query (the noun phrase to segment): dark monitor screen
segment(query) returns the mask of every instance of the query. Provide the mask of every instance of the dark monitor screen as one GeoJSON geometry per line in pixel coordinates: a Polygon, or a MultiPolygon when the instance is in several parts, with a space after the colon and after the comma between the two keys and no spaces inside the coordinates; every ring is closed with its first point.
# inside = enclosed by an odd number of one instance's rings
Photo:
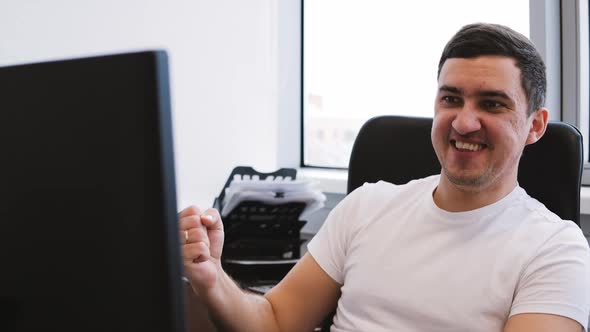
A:
{"type": "Polygon", "coordinates": [[[111,55],[6,67],[0,69],[0,331],[184,331],[184,313],[177,223],[167,55],[162,51],[111,55]]]}

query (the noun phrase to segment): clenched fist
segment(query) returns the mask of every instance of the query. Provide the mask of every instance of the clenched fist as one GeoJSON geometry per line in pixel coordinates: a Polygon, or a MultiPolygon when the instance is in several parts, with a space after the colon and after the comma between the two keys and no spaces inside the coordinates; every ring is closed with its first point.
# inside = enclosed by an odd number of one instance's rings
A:
{"type": "Polygon", "coordinates": [[[224,235],[223,226],[219,212],[215,209],[208,209],[203,212],[196,206],[190,206],[180,212],[179,217],[181,245],[181,250],[183,258],[184,273],[189,280],[192,286],[198,293],[213,288],[219,277],[223,272],[221,265],[221,257],[224,239],[224,235]]]}

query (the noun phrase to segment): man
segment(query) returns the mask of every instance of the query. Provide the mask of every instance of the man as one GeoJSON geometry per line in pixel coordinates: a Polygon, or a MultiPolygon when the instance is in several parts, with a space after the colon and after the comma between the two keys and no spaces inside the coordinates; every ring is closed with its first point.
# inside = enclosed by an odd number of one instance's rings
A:
{"type": "Polygon", "coordinates": [[[463,27],[447,44],[439,62],[438,85],[431,139],[442,168],[441,174],[397,186],[386,183],[366,184],[349,195],[335,208],[308,247],[309,251],[277,286],[263,297],[244,293],[222,270],[220,260],[223,241],[223,226],[218,212],[212,209],[202,212],[193,206],[181,212],[181,228],[187,243],[182,246],[185,272],[193,288],[206,303],[212,317],[222,329],[236,331],[310,331],[328,314],[337,307],[332,331],[501,331],[509,332],[580,331],[587,326],[590,304],[590,257],[588,245],[580,229],[572,221],[563,221],[525,193],[517,184],[518,163],[524,147],[543,137],[547,125],[548,111],[543,106],[546,87],[545,66],[537,51],[525,37],[507,27],[489,24],[474,24],[463,27]]]}

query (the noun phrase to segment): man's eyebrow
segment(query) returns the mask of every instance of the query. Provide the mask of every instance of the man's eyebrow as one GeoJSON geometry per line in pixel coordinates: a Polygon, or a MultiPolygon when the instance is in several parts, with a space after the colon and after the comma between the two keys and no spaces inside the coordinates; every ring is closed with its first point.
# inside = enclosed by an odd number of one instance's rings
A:
{"type": "Polygon", "coordinates": [[[512,100],[506,93],[500,90],[483,90],[485,91],[481,91],[477,92],[477,95],[483,97],[499,97],[508,100],[512,100]]]}
{"type": "Polygon", "coordinates": [[[464,91],[461,89],[456,87],[445,85],[441,85],[443,86],[439,87],[439,92],[445,91],[448,92],[456,94],[463,94],[464,91]]]}
{"type": "MultiPolygon", "coordinates": [[[[501,90],[481,90],[476,93],[477,96],[484,97],[497,97],[508,100],[512,100],[512,98],[510,98],[508,94],[501,90]]],[[[464,94],[464,90],[463,89],[452,86],[446,85],[441,85],[443,86],[439,87],[439,92],[441,92],[445,91],[451,93],[462,95],[464,94]]]]}

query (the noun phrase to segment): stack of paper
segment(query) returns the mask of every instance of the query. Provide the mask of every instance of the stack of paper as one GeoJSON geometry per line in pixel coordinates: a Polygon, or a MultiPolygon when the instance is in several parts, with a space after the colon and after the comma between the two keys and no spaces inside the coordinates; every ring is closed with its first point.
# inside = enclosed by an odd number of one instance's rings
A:
{"type": "Polygon", "coordinates": [[[225,190],[224,198],[222,204],[222,217],[226,216],[243,201],[256,201],[272,205],[294,202],[300,202],[305,203],[305,207],[299,218],[303,220],[312,213],[323,207],[326,197],[322,192],[315,188],[316,183],[308,180],[295,180],[290,178],[276,177],[270,176],[261,181],[256,175],[252,177],[246,176],[236,176],[225,190]]]}

